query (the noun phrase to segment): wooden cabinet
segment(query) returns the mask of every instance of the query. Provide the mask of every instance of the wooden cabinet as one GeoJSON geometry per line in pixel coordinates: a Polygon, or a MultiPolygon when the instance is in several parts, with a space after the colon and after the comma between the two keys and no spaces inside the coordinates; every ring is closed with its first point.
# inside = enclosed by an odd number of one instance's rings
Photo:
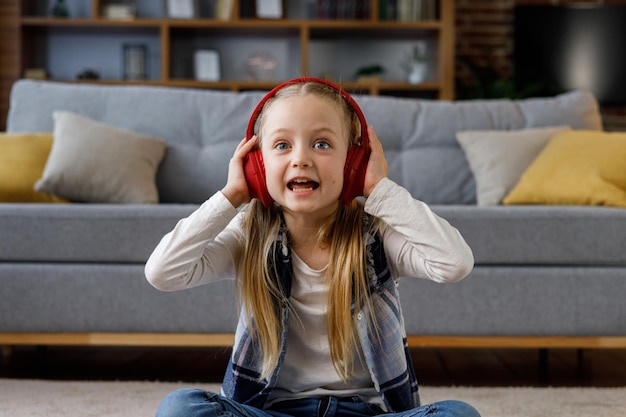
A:
{"type": "Polygon", "coordinates": [[[454,99],[454,0],[438,0],[438,11],[435,19],[412,21],[383,20],[381,10],[383,0],[368,0],[367,14],[358,19],[321,19],[302,10],[305,4],[319,5],[319,0],[308,2],[284,0],[286,15],[283,19],[247,18],[244,1],[233,1],[232,17],[223,20],[205,17],[200,12],[190,19],[168,18],[163,1],[139,0],[132,2],[137,8],[137,17],[131,20],[104,18],[104,7],[115,2],[104,0],[66,0],[70,13],[70,18],[55,18],[50,13],[50,6],[54,1],[31,0],[21,2],[19,22],[20,29],[21,75],[26,69],[38,68],[47,70],[50,79],[66,81],[75,80],[78,73],[87,69],[95,69],[101,78],[87,82],[110,83],[129,83],[184,87],[226,89],[234,91],[270,88],[281,81],[300,76],[326,77],[341,83],[345,88],[371,94],[405,95],[444,99],[454,99]],[[221,73],[220,81],[203,81],[195,79],[194,56],[198,50],[218,51],[221,73]],[[403,60],[408,57],[416,43],[425,44],[429,60],[426,79],[417,83],[409,83],[403,60]],[[145,63],[147,70],[145,79],[124,79],[124,45],[141,45],[146,49],[145,63]],[[247,59],[259,55],[271,55],[278,64],[272,76],[265,79],[251,77],[246,68],[247,59]],[[369,65],[382,65],[386,70],[380,80],[356,81],[356,69],[369,65]]]}

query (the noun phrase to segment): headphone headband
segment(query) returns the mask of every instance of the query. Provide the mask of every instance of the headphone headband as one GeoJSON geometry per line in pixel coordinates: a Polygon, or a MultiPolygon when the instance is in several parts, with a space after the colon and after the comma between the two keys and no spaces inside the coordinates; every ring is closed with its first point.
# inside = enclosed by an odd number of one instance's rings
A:
{"type": "Polygon", "coordinates": [[[361,109],[351,95],[339,86],[329,81],[323,79],[312,77],[302,77],[286,81],[276,86],[265,95],[257,105],[254,110],[249,121],[247,128],[246,138],[250,140],[254,134],[254,130],[257,121],[267,101],[274,97],[278,92],[289,85],[311,82],[323,84],[332,88],[341,94],[344,99],[346,100],[357,115],[361,126],[361,145],[369,149],[369,137],[367,131],[367,124],[361,109]]]}

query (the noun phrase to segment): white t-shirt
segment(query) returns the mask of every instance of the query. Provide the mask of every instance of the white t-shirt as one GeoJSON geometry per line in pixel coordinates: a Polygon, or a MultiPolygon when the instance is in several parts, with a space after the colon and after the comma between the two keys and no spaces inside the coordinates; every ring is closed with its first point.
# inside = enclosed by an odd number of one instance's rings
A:
{"type": "Polygon", "coordinates": [[[344,383],[334,368],[330,355],[326,320],[328,284],[325,275],[327,267],[320,270],[312,269],[298,257],[296,253],[292,252],[293,277],[290,301],[293,311],[289,322],[287,350],[279,375],[276,387],[272,391],[266,406],[269,407],[274,401],[309,397],[330,396],[345,397],[358,395],[363,401],[377,404],[384,408],[382,401],[375,388],[366,365],[359,359],[362,355],[357,355],[353,375],[349,383],[344,383]]]}

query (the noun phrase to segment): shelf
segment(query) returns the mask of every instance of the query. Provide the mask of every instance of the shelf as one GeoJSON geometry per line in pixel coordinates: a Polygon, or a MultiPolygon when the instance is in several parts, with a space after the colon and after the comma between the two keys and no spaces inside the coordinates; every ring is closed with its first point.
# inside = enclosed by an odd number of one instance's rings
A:
{"type": "MultiPolygon", "coordinates": [[[[83,83],[109,85],[139,85],[168,86],[188,88],[202,88],[235,91],[268,90],[272,88],[276,85],[276,81],[247,81],[227,80],[216,82],[205,82],[193,80],[181,79],[171,79],[166,82],[157,80],[137,80],[129,81],[112,79],[90,80],[60,79],[55,81],[70,83],[83,83]]],[[[417,84],[409,84],[402,82],[368,82],[349,81],[347,82],[341,82],[341,87],[349,91],[362,92],[369,94],[377,95],[381,91],[391,92],[396,91],[400,92],[415,91],[435,92],[440,89],[440,84],[435,82],[428,82],[417,84]]]]}
{"type": "Polygon", "coordinates": [[[41,17],[27,16],[21,18],[20,25],[27,27],[31,27],[35,26],[44,27],[91,27],[95,26],[102,27],[133,27],[138,26],[159,27],[169,21],[166,19],[142,19],[122,20],[99,18],[59,18],[41,17]]]}
{"type": "Polygon", "coordinates": [[[317,20],[276,20],[252,19],[221,20],[215,19],[178,19],[156,18],[114,19],[100,18],[58,18],[31,16],[21,17],[20,24],[24,26],[117,26],[130,27],[134,26],[173,27],[186,27],[195,28],[199,27],[236,28],[256,27],[261,28],[282,28],[335,29],[340,31],[358,29],[374,29],[398,31],[405,30],[441,30],[442,26],[441,22],[435,21],[400,22],[380,21],[317,20]]]}
{"type": "MultiPolygon", "coordinates": [[[[233,20],[201,18],[185,19],[168,18],[158,13],[128,20],[103,18],[99,11],[108,0],[77,0],[71,4],[83,2],[84,6],[81,17],[57,18],[40,15],[42,4],[34,1],[20,2],[22,16],[19,20],[22,52],[21,71],[34,67],[42,67],[48,70],[53,80],[113,84],[151,85],[221,89],[235,91],[270,89],[283,80],[299,76],[317,76],[339,80],[346,89],[372,94],[422,95],[442,99],[453,99],[454,86],[454,0],[439,0],[439,19],[412,21],[378,20],[378,0],[370,0],[369,19],[351,20],[289,18],[276,20],[238,17],[240,6],[236,3],[233,20]],[[147,45],[149,71],[145,80],[125,81],[122,76],[123,60],[121,50],[128,43],[147,45]],[[427,46],[431,60],[426,80],[418,84],[408,84],[401,62],[418,41],[427,46]],[[276,55],[279,66],[272,81],[250,81],[244,65],[248,56],[262,49],[276,55]],[[220,57],[222,81],[216,82],[197,81],[194,76],[194,52],[205,49],[216,50],[220,57]],[[354,81],[357,68],[380,63],[388,69],[380,82],[368,83],[354,81]],[[101,80],[74,80],[79,69],[92,67],[100,71],[101,80]]],[[[151,0],[137,0],[138,6],[156,8],[151,0]]]]}

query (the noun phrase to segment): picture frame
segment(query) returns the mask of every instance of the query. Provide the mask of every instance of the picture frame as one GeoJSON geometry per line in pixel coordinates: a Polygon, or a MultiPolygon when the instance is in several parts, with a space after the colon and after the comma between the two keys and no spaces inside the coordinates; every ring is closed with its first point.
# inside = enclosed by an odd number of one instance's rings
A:
{"type": "Polygon", "coordinates": [[[125,80],[146,80],[148,77],[148,46],[145,44],[123,44],[122,49],[122,60],[123,64],[122,73],[122,78],[125,80]]]}
{"type": "Polygon", "coordinates": [[[187,19],[191,19],[196,17],[197,11],[196,4],[195,0],[165,0],[165,10],[167,17],[172,18],[187,19]]]}
{"type": "Polygon", "coordinates": [[[285,15],[285,9],[283,0],[255,0],[256,17],[260,19],[283,19],[285,15]]]}
{"type": "Polygon", "coordinates": [[[103,17],[108,19],[131,20],[137,18],[137,10],[136,5],[132,4],[107,4],[102,7],[103,13],[103,17]]]}
{"type": "Polygon", "coordinates": [[[217,82],[221,80],[221,72],[219,51],[213,50],[197,50],[194,54],[194,75],[196,80],[201,81],[217,82]]]}

